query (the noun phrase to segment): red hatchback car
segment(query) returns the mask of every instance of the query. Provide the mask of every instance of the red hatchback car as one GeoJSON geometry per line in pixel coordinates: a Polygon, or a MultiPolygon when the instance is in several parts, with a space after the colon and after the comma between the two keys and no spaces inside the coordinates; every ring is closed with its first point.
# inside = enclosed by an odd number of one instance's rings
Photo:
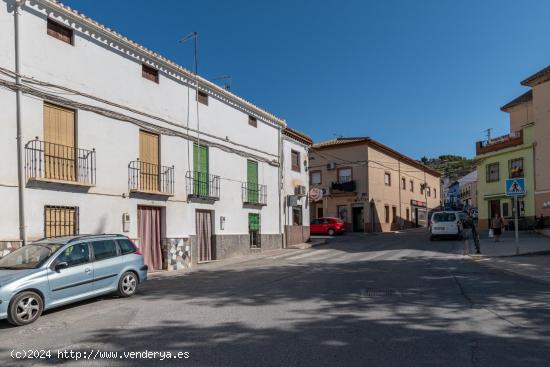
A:
{"type": "Polygon", "coordinates": [[[345,225],[344,221],[338,218],[332,217],[323,217],[321,218],[315,219],[311,222],[310,227],[310,233],[313,235],[317,234],[320,235],[327,235],[333,236],[337,234],[342,234],[345,230],[345,225]]]}

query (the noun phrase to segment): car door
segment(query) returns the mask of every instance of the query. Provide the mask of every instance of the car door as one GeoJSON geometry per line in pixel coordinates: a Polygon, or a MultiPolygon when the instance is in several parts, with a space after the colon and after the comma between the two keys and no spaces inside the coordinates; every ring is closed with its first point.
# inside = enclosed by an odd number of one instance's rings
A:
{"type": "Polygon", "coordinates": [[[330,223],[328,219],[320,219],[320,233],[325,234],[327,234],[330,227],[330,223]]]}
{"type": "Polygon", "coordinates": [[[94,292],[100,293],[115,290],[118,286],[119,273],[122,269],[122,259],[119,255],[117,246],[114,239],[98,239],[100,240],[91,241],[90,243],[93,255],[93,286],[94,292]]]}
{"type": "Polygon", "coordinates": [[[79,243],[67,247],[60,253],[52,263],[48,271],[48,282],[51,294],[52,304],[64,303],[84,297],[92,292],[93,275],[89,245],[86,243],[79,243]],[[65,264],[67,267],[55,269],[60,264],[65,264]]]}
{"type": "Polygon", "coordinates": [[[320,233],[320,221],[317,219],[315,219],[311,221],[310,226],[310,233],[312,234],[316,234],[320,233]]]}

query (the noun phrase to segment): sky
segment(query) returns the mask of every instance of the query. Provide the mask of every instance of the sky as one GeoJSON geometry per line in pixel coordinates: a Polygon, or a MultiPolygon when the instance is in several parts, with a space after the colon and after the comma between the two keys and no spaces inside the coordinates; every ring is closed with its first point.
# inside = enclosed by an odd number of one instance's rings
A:
{"type": "Polygon", "coordinates": [[[192,44],[179,44],[179,38],[193,31],[199,32],[199,74],[210,80],[223,76],[231,76],[231,91],[286,120],[289,126],[308,134],[317,142],[340,136],[369,136],[413,158],[453,154],[471,157],[475,155],[475,141],[483,139],[487,128],[493,128],[493,137],[508,133],[508,115],[499,108],[528,89],[519,84],[523,79],[550,64],[550,1],[544,0],[375,0],[272,1],[234,0],[230,1],[124,0],[62,0],[62,2],[139,43],[190,69],[193,62],[192,44]]]}

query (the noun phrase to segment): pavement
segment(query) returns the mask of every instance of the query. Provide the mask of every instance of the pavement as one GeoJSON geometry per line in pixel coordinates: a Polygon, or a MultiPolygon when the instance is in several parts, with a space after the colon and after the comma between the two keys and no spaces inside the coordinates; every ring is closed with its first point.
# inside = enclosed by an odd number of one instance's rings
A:
{"type": "Polygon", "coordinates": [[[550,284],[550,238],[546,236],[533,232],[520,232],[519,237],[519,244],[516,246],[514,232],[508,232],[504,233],[499,242],[495,242],[493,238],[488,238],[488,234],[485,232],[481,234],[480,246],[482,254],[478,255],[474,254],[473,244],[470,244],[470,254],[473,259],[487,266],[509,272],[517,275],[531,278],[531,279],[550,284]]]}
{"type": "Polygon", "coordinates": [[[299,366],[440,366],[453,367],[476,366],[547,366],[550,347],[550,286],[530,278],[486,266],[463,255],[463,241],[430,241],[425,231],[377,235],[346,235],[328,239],[326,244],[307,249],[278,250],[258,256],[202,265],[187,273],[165,273],[141,284],[138,294],[128,299],[106,296],[74,304],[46,312],[33,324],[15,328],[4,321],[0,321],[0,366],[299,366]],[[51,351],[51,357],[18,359],[11,356],[28,350],[51,351]],[[77,360],[77,352],[86,359],[77,360]]]}

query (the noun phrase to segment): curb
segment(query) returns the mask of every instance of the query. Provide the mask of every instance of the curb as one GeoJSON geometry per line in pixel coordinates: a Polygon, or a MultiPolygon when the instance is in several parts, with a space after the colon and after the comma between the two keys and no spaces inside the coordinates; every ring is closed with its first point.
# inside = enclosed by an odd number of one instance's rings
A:
{"type": "Polygon", "coordinates": [[[527,256],[535,256],[546,255],[550,255],[550,250],[540,250],[542,251],[537,251],[521,253],[519,255],[515,254],[505,255],[496,255],[490,256],[492,255],[476,254],[468,254],[466,255],[472,258],[497,258],[495,259],[502,258],[516,257],[527,256]]]}
{"type": "MultiPolygon", "coordinates": [[[[540,284],[546,285],[550,284],[550,281],[544,280],[531,276],[512,270],[496,266],[486,262],[479,262],[478,264],[482,266],[490,268],[494,270],[500,271],[507,274],[517,276],[524,279],[540,284]]],[[[473,256],[469,256],[470,260],[472,261],[476,261],[473,256]]],[[[492,258],[487,258],[490,259],[492,258]]]]}
{"type": "Polygon", "coordinates": [[[307,249],[318,246],[323,245],[327,243],[327,240],[323,239],[324,240],[317,240],[306,243],[302,243],[294,245],[288,247],[288,249],[307,249]]]}

